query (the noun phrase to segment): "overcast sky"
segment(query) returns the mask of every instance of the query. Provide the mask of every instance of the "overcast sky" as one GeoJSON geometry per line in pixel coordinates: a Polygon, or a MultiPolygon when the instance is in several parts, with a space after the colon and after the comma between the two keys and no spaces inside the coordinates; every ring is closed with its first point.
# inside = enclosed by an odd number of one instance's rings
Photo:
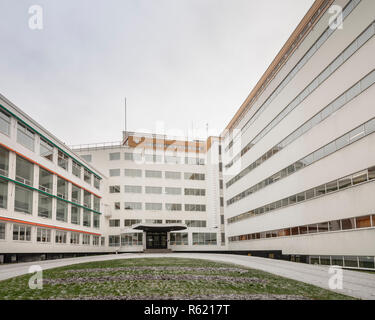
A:
{"type": "Polygon", "coordinates": [[[196,134],[205,138],[207,122],[210,136],[220,134],[234,115],[314,1],[310,0],[208,0],[43,0],[24,1],[20,0],[0,0],[0,42],[0,92],[68,145],[121,140],[121,131],[124,127],[124,96],[128,99],[128,130],[161,132],[163,125],[167,133],[184,134],[193,127],[196,134]],[[28,8],[35,4],[42,6],[44,30],[30,30],[28,8]]]}

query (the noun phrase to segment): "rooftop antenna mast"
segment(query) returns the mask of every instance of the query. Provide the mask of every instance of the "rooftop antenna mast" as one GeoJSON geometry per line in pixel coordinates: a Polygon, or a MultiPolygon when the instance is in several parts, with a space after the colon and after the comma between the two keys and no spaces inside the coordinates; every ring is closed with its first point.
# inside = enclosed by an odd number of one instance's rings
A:
{"type": "Polygon", "coordinates": [[[124,104],[125,110],[125,125],[124,123],[125,127],[125,132],[127,132],[127,99],[125,96],[125,106],[124,104]]]}

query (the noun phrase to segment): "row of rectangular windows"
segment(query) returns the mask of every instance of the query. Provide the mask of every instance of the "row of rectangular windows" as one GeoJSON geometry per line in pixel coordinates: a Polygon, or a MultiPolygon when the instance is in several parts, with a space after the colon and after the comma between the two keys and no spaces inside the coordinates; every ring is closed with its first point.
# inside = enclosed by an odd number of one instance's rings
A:
{"type": "MultiPolygon", "coordinates": [[[[188,227],[193,228],[204,228],[207,226],[207,222],[204,220],[185,220],[185,223],[188,227]]],[[[124,226],[126,227],[130,227],[136,224],[138,224],[142,223],[142,219],[125,219],[124,222],[124,226]]],[[[109,227],[120,227],[120,219],[110,219],[109,222],[109,227]]],[[[168,224],[181,224],[184,222],[181,220],[166,220],[165,223],[168,224]]],[[[146,223],[152,223],[156,221],[152,219],[148,220],[146,218],[146,223]]],[[[158,220],[159,223],[162,224],[162,220],[158,220]]]]}
{"type": "Polygon", "coordinates": [[[375,215],[370,215],[364,216],[324,222],[307,225],[281,229],[277,230],[261,232],[230,237],[228,241],[233,242],[246,241],[280,237],[285,237],[301,235],[322,233],[331,232],[342,231],[375,227],[375,215]]]}
{"type": "MultiPolygon", "coordinates": [[[[205,189],[201,189],[185,188],[184,191],[184,195],[187,196],[199,196],[201,197],[206,195],[206,191],[205,189]]],[[[181,195],[182,193],[182,188],[170,187],[165,187],[164,190],[164,194],[169,195],[181,195]]],[[[148,194],[163,194],[163,188],[161,187],[147,186],[145,188],[145,193],[148,194]]],[[[140,186],[125,186],[125,193],[142,193],[142,187],[140,186]]],[[[110,193],[120,193],[120,186],[110,186],[110,193]]]]}
{"type": "MultiPolygon", "coordinates": [[[[206,210],[206,205],[202,204],[186,204],[184,205],[185,211],[194,212],[205,212],[206,210]]],[[[158,211],[162,210],[164,204],[160,203],[145,203],[145,210],[150,211],[158,211]]],[[[143,204],[139,202],[125,202],[125,210],[142,210],[143,204]]],[[[170,211],[182,211],[182,204],[174,203],[165,203],[165,210],[170,211]]],[[[120,202],[115,202],[114,206],[115,210],[120,210],[121,206],[120,202]]]]}
{"type": "Polygon", "coordinates": [[[308,190],[299,193],[283,199],[246,212],[228,219],[228,224],[235,223],[262,214],[293,205],[319,197],[330,194],[333,192],[344,190],[350,187],[355,186],[370,181],[375,181],[375,166],[370,168],[356,173],[330,182],[308,190]]]}
{"type": "MultiPolygon", "coordinates": [[[[143,239],[143,233],[131,233],[129,234],[124,234],[120,236],[118,235],[109,235],[109,246],[120,246],[120,237],[122,246],[142,245],[143,239]]],[[[217,233],[192,233],[193,241],[193,245],[217,245],[217,233]]],[[[188,233],[170,233],[170,245],[188,245],[188,233]]]]}
{"type": "MultiPolygon", "coordinates": [[[[325,69],[289,104],[265,127],[261,131],[254,139],[252,139],[230,163],[225,166],[229,168],[245,154],[269,132],[289,114],[295,109],[311,94],[324,82],[341,66],[371,38],[375,35],[375,24],[372,22],[370,26],[353,42],[325,69]]],[[[359,92],[349,91],[347,99],[349,101],[353,99],[352,95],[359,95],[361,90],[357,88],[359,92]]],[[[366,90],[372,84],[371,79],[367,79],[367,82],[362,91],[366,90]]],[[[347,101],[343,101],[344,105],[347,101]]],[[[372,75],[372,80],[375,78],[372,75]]]]}
{"type": "MultiPolygon", "coordinates": [[[[198,165],[205,165],[205,159],[196,157],[184,157],[170,156],[164,155],[164,162],[162,155],[149,154],[133,153],[128,153],[127,151],[124,155],[124,160],[131,161],[139,163],[147,162],[148,163],[171,164],[175,164],[198,165]]],[[[109,153],[109,160],[111,161],[122,160],[120,151],[115,153],[109,153]]],[[[86,157],[89,155],[85,155],[86,157]]]]}
{"type": "Polygon", "coordinates": [[[279,143],[273,147],[239,173],[239,174],[234,177],[226,183],[226,187],[228,188],[251,172],[253,170],[295,141],[300,137],[325,120],[330,116],[334,114],[352,100],[357,97],[375,83],[375,71],[373,71],[359,81],[352,87],[334,100],[318,113],[307,121],[301,126],[294,131],[279,143]]]}
{"type": "Polygon", "coordinates": [[[338,266],[349,268],[353,268],[374,269],[375,267],[375,256],[309,256],[309,264],[329,265],[338,266]]]}
{"type": "MultiPolygon", "coordinates": [[[[42,191],[66,200],[68,200],[68,195],[69,183],[72,187],[71,200],[80,205],[82,196],[81,197],[82,189],[84,194],[83,199],[83,204],[90,209],[92,206],[91,202],[93,196],[93,202],[94,210],[99,211],[100,209],[100,198],[94,195],[90,192],[77,186],[58,176],[57,177],[57,188],[53,187],[54,174],[40,167],[39,168],[39,177],[38,181],[34,181],[34,171],[35,165],[21,156],[16,155],[16,161],[15,180],[25,185],[32,187],[36,185],[38,189],[42,191]]],[[[0,175],[7,177],[9,176],[9,152],[7,149],[0,147],[0,175]]]]}
{"type": "MultiPolygon", "coordinates": [[[[184,172],[184,180],[196,180],[205,181],[205,174],[201,173],[194,173],[184,172]]],[[[140,178],[142,177],[142,169],[125,169],[123,174],[127,177],[140,178]]],[[[145,170],[145,177],[148,178],[159,178],[159,179],[163,178],[163,171],[149,170],[145,170]]],[[[165,179],[180,180],[182,176],[181,172],[177,172],[165,171],[164,176],[165,179]]],[[[109,176],[112,177],[121,176],[121,169],[109,169],[109,176]]]]}
{"type": "MultiPolygon", "coordinates": [[[[35,153],[35,139],[36,133],[23,124],[18,121],[17,124],[17,142],[19,143],[31,151],[35,153]]],[[[40,156],[54,163],[54,153],[55,147],[50,143],[40,136],[40,156]]],[[[0,132],[10,137],[11,116],[3,110],[0,109],[0,132]]],[[[83,168],[83,179],[86,183],[91,184],[92,182],[92,175],[94,178],[94,187],[98,189],[100,188],[100,178],[94,174],[91,173],[87,168],[83,168]]],[[[68,170],[69,162],[70,157],[65,153],[58,149],[57,154],[57,165],[65,170],[68,170]]],[[[81,179],[82,179],[82,165],[73,159],[72,160],[72,174],[81,179]]]]}
{"type": "MultiPolygon", "coordinates": [[[[226,152],[233,147],[234,144],[253,123],[258,119],[261,114],[282,91],[290,82],[303,67],[313,56],[319,49],[328,39],[332,35],[336,28],[330,26],[326,28],[326,29],[319,38],[305,54],[303,57],[289,73],[282,81],[274,91],[265,101],[257,111],[247,122],[236,135],[232,140],[226,147],[225,150],[226,152]]],[[[343,20],[349,15],[360,2],[362,0],[351,0],[348,4],[343,11],[342,16],[343,20]]]]}
{"type": "MultiPolygon", "coordinates": [[[[65,244],[69,243],[78,245],[78,244],[98,246],[100,245],[105,246],[104,237],[86,234],[81,234],[77,232],[71,232],[56,230],[45,228],[34,227],[26,225],[18,224],[12,224],[12,241],[23,241],[32,242],[34,238],[36,242],[41,243],[52,243],[54,238],[54,243],[59,244],[65,244]],[[67,239],[69,234],[69,240],[67,239]]],[[[0,223],[0,240],[6,240],[6,229],[7,223],[0,223]]]]}
{"type": "Polygon", "coordinates": [[[311,153],[307,156],[284,169],[256,184],[227,201],[227,205],[229,206],[278,181],[293,174],[298,171],[347,146],[375,132],[375,117],[342,136],[338,138],[321,148],[311,153]]]}
{"type": "MultiPolygon", "coordinates": [[[[53,204],[54,198],[50,196],[39,193],[37,207],[37,215],[42,218],[51,219],[55,216],[56,221],[68,222],[68,213],[70,207],[70,215],[71,213],[70,223],[80,225],[81,223],[81,208],[61,200],[56,199],[55,206],[53,204]],[[53,213],[53,207],[55,207],[55,210],[53,213]]],[[[32,215],[33,213],[33,195],[34,191],[18,185],[15,185],[14,210],[21,213],[32,215]]],[[[84,209],[82,219],[82,225],[88,227],[100,228],[100,214],[84,209]]],[[[0,208],[4,209],[8,209],[8,181],[0,179],[0,208]]]]}

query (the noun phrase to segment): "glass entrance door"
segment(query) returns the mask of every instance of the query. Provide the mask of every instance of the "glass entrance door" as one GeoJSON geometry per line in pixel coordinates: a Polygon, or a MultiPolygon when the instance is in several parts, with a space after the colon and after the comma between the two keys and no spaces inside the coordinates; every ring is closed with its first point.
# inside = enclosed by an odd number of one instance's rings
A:
{"type": "Polygon", "coordinates": [[[146,235],[146,248],[149,249],[167,249],[167,233],[165,232],[147,232],[146,235]]]}

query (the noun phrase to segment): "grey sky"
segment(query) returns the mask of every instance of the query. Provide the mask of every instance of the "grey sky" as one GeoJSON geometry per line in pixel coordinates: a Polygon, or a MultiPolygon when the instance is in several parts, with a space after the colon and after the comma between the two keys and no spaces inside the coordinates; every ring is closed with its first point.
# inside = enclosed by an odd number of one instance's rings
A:
{"type": "Polygon", "coordinates": [[[124,95],[128,100],[128,130],[156,131],[156,121],[164,121],[166,130],[180,129],[184,133],[194,125],[195,131],[205,138],[206,122],[212,135],[221,133],[311,5],[313,0],[110,0],[103,1],[85,0],[38,0],[28,1],[0,0],[0,10],[2,17],[0,21],[0,92],[67,144],[74,144],[120,140],[124,122],[124,95]],[[28,8],[36,3],[44,8],[44,30],[33,31],[28,28],[28,8]]]}

